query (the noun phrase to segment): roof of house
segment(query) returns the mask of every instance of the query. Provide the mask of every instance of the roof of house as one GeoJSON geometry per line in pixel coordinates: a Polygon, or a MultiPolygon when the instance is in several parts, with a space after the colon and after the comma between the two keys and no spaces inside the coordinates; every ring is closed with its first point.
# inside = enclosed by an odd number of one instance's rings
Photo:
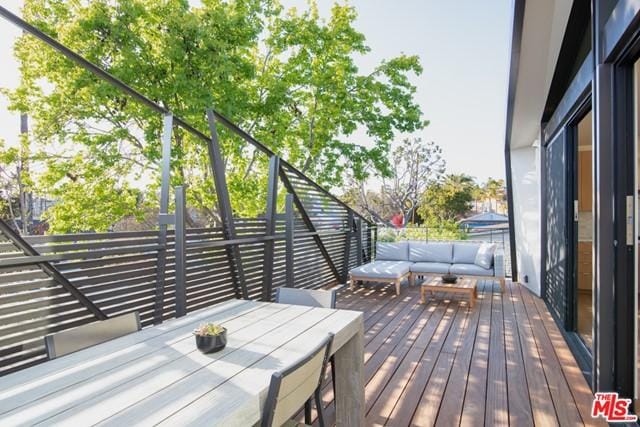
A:
{"type": "Polygon", "coordinates": [[[495,223],[508,222],[508,217],[504,215],[498,214],[494,212],[485,212],[460,220],[460,223],[471,223],[469,222],[478,223],[482,222],[489,223],[495,223]]]}

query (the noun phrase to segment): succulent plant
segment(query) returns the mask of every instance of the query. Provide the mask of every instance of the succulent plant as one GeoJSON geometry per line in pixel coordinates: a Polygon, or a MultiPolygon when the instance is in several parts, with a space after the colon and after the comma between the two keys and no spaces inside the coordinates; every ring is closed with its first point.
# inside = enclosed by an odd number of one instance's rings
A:
{"type": "Polygon", "coordinates": [[[200,336],[214,336],[222,334],[225,330],[225,328],[219,325],[212,323],[206,323],[200,325],[193,333],[200,336]]]}

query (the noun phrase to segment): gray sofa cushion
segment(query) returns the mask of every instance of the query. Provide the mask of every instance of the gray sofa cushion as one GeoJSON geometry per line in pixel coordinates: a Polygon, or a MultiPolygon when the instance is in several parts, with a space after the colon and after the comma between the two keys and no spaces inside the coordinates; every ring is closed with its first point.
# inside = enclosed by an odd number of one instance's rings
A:
{"type": "Polygon", "coordinates": [[[483,268],[487,269],[492,267],[493,263],[494,254],[496,249],[496,245],[489,243],[483,243],[479,248],[474,262],[476,266],[477,265],[483,268]]]}
{"type": "Polygon", "coordinates": [[[452,263],[452,249],[453,245],[451,243],[443,242],[433,242],[429,243],[421,242],[410,242],[410,256],[409,260],[414,262],[447,263],[452,263]]]}
{"type": "Polygon", "coordinates": [[[383,261],[409,261],[409,246],[408,242],[383,243],[379,242],[376,247],[376,260],[383,261]]]}
{"type": "Polygon", "coordinates": [[[463,275],[484,276],[488,276],[493,277],[494,273],[493,268],[486,269],[481,267],[474,264],[468,264],[453,264],[450,269],[451,274],[463,275]]]}
{"type": "Polygon", "coordinates": [[[387,279],[394,280],[400,278],[409,273],[412,263],[407,261],[374,261],[374,262],[363,265],[353,269],[349,272],[353,275],[359,278],[382,279],[387,279]]]}
{"type": "Polygon", "coordinates": [[[448,263],[430,262],[416,262],[411,267],[411,271],[415,273],[424,273],[445,274],[449,273],[450,266],[452,265],[448,263]]]}
{"type": "Polygon", "coordinates": [[[468,243],[455,243],[453,246],[453,263],[466,264],[475,264],[476,255],[479,249],[480,244],[468,243]]]}

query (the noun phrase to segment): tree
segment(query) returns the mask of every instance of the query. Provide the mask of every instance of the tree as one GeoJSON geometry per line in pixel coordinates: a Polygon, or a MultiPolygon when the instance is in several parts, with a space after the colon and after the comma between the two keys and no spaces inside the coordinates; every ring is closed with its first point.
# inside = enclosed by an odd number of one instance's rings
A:
{"type": "MultiPolygon", "coordinates": [[[[369,172],[389,174],[388,146],[398,132],[414,132],[426,124],[414,99],[415,90],[409,76],[423,72],[417,57],[402,55],[382,62],[369,73],[361,73],[352,59],[369,51],[363,34],[354,29],[355,8],[336,4],[326,22],[320,18],[314,1],[305,12],[286,11],[274,0],[203,0],[200,7],[190,7],[186,0],[130,0],[79,2],[25,0],[23,12],[25,19],[206,133],[205,109],[214,107],[322,184],[330,187],[343,182],[347,169],[361,179],[369,172]],[[349,136],[362,128],[373,141],[367,147],[350,143],[349,136]]],[[[86,194],[109,187],[113,191],[101,193],[106,203],[102,211],[95,210],[87,197],[62,197],[55,206],[61,211],[89,213],[73,221],[66,215],[51,215],[54,230],[105,229],[108,221],[148,211],[150,205],[157,207],[159,173],[161,117],[27,35],[16,43],[16,55],[20,63],[22,80],[17,90],[7,92],[12,110],[27,113],[33,121],[30,153],[36,158],[46,158],[69,173],[36,177],[36,189],[47,194],[64,187],[86,194]],[[81,153],[84,164],[68,153],[81,153]]],[[[268,161],[264,155],[223,129],[219,129],[234,213],[239,216],[254,216],[264,212],[268,161]]],[[[216,220],[215,197],[203,142],[176,128],[173,135],[172,164],[172,184],[189,183],[188,203],[216,220]]]]}
{"type": "Polygon", "coordinates": [[[388,200],[383,193],[377,192],[370,189],[366,189],[364,181],[358,181],[352,180],[347,190],[341,195],[341,199],[362,216],[373,222],[381,224],[390,224],[390,220],[395,213],[392,208],[388,200]]]}
{"type": "Polygon", "coordinates": [[[484,192],[482,187],[478,184],[474,182],[472,190],[472,194],[474,206],[474,211],[479,213],[478,202],[483,202],[485,195],[484,197],[484,192]]]}
{"type": "Polygon", "coordinates": [[[0,190],[2,218],[10,220],[13,224],[15,228],[21,230],[23,234],[28,234],[30,230],[32,215],[32,201],[30,189],[32,184],[29,169],[28,140],[25,132],[20,136],[19,147],[7,147],[4,142],[0,139],[0,190]]]}
{"type": "Polygon", "coordinates": [[[444,179],[430,182],[425,191],[421,196],[420,205],[418,212],[421,216],[427,220],[434,219],[439,222],[450,222],[459,218],[465,215],[470,211],[473,198],[473,191],[475,184],[473,178],[464,174],[456,175],[452,174],[446,176],[444,179]]]}
{"type": "Polygon", "coordinates": [[[378,174],[382,182],[380,193],[367,188],[368,181],[353,178],[348,190],[343,194],[343,198],[358,210],[364,216],[376,222],[391,225],[391,220],[394,215],[401,214],[405,225],[414,219],[416,207],[420,196],[429,181],[438,178],[443,173],[445,165],[441,148],[433,142],[425,143],[419,138],[404,140],[394,148],[391,158],[392,167],[390,173],[386,175],[378,174]]]}
{"type": "Polygon", "coordinates": [[[400,145],[395,148],[391,157],[392,171],[390,177],[383,177],[382,193],[387,198],[394,213],[402,213],[404,217],[404,224],[412,222],[414,214],[421,196],[430,181],[437,180],[444,172],[446,163],[442,156],[442,149],[433,142],[423,143],[421,137],[412,139],[405,139],[400,145]]]}
{"type": "Polygon", "coordinates": [[[498,202],[505,199],[505,187],[504,180],[500,179],[494,179],[489,177],[483,188],[485,196],[489,203],[490,210],[491,210],[498,211],[498,202]],[[492,204],[494,200],[496,204],[494,210],[492,204]]]}

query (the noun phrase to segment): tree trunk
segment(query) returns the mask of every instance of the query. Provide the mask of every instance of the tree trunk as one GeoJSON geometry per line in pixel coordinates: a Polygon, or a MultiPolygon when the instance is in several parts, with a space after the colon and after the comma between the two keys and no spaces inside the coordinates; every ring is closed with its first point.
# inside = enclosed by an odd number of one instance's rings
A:
{"type": "Polygon", "coordinates": [[[23,174],[28,174],[29,170],[28,160],[29,154],[28,127],[28,116],[25,114],[21,114],[20,119],[21,131],[20,140],[20,157],[17,168],[17,180],[19,195],[19,203],[20,215],[22,223],[22,235],[28,235],[30,231],[30,226],[33,221],[33,196],[31,192],[26,190],[23,180],[23,174]]]}

